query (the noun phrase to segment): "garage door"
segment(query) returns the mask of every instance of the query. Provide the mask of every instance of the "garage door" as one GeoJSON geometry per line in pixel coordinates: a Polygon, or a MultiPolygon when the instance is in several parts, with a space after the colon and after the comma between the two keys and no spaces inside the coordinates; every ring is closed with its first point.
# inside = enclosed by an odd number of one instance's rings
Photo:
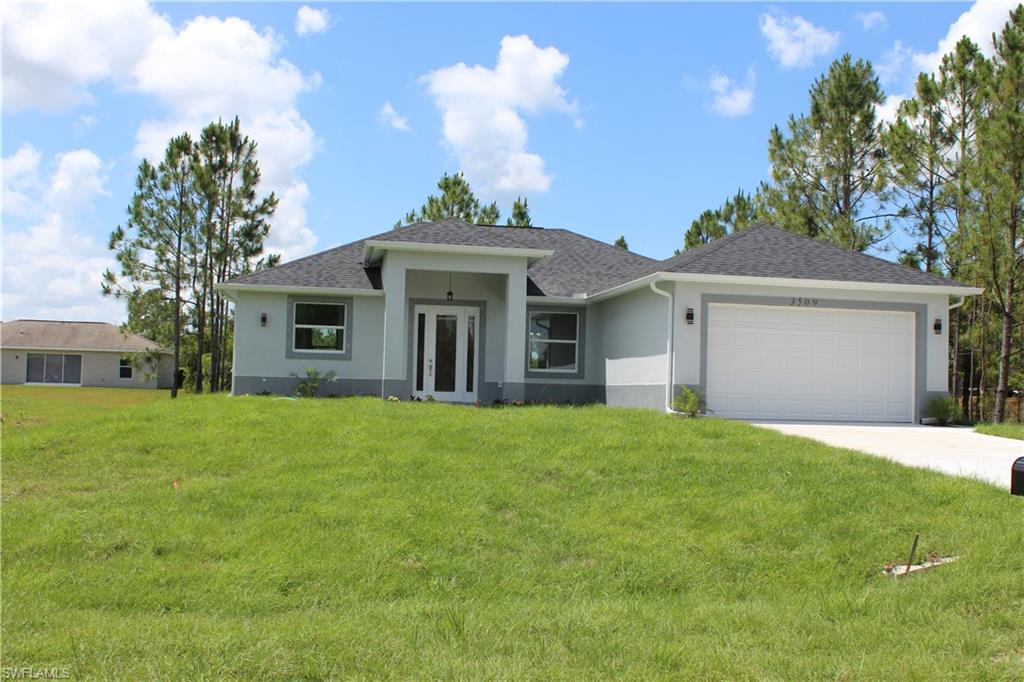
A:
{"type": "Polygon", "coordinates": [[[845,310],[797,307],[713,304],[709,306],[707,337],[707,408],[714,414],[727,417],[755,419],[912,422],[914,389],[914,318],[913,313],[845,310]]]}

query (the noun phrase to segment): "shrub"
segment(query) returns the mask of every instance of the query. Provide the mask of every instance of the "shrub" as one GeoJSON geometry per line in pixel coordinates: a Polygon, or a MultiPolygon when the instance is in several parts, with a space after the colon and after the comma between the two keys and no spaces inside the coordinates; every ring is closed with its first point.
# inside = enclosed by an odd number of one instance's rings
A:
{"type": "Polygon", "coordinates": [[[335,372],[332,371],[322,375],[314,368],[309,367],[305,368],[305,376],[301,377],[293,372],[292,376],[300,378],[295,388],[294,392],[297,397],[316,397],[319,390],[320,383],[325,381],[330,382],[336,379],[335,372]]]}
{"type": "Polygon", "coordinates": [[[700,412],[703,406],[703,400],[701,395],[697,392],[685,386],[681,386],[678,390],[672,402],[672,409],[691,417],[697,416],[700,412]]]}
{"type": "Polygon", "coordinates": [[[950,396],[937,396],[930,399],[925,406],[924,413],[926,417],[937,420],[940,425],[944,425],[959,421],[961,417],[960,408],[956,400],[950,396]]]}

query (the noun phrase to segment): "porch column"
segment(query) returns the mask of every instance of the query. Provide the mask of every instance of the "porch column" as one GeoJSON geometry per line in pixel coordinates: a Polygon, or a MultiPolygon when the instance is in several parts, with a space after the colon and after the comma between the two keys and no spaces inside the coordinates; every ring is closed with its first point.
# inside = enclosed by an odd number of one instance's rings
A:
{"type": "Polygon", "coordinates": [[[406,308],[406,269],[399,264],[388,265],[386,258],[381,271],[384,294],[384,320],[383,357],[381,397],[386,398],[390,395],[395,395],[404,400],[408,398],[406,375],[406,347],[408,332],[406,308]]]}
{"type": "Polygon", "coordinates": [[[503,397],[508,400],[523,400],[525,393],[526,319],[526,268],[524,260],[523,265],[509,273],[506,282],[506,326],[503,397]]]}

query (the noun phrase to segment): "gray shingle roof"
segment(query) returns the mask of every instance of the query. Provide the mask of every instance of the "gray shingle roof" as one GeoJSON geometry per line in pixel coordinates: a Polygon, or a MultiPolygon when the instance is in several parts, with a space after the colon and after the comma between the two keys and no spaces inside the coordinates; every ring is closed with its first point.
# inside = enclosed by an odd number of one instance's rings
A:
{"type": "Polygon", "coordinates": [[[656,272],[672,272],[921,285],[962,286],[957,282],[864,254],[852,252],[768,225],[756,226],[663,261],[654,260],[564,229],[516,228],[470,224],[455,218],[433,222],[419,223],[383,233],[232,280],[232,284],[367,289],[381,289],[380,268],[363,266],[364,241],[373,240],[475,246],[542,249],[553,250],[553,255],[533,263],[528,270],[528,294],[552,296],[591,295],[656,272]]]}
{"type": "Polygon", "coordinates": [[[694,273],[707,274],[897,284],[947,286],[965,286],[953,280],[858,252],[849,251],[828,243],[790,232],[769,224],[760,224],[659,263],[658,270],[666,272],[694,273]]]}
{"type": "Polygon", "coordinates": [[[595,293],[613,285],[631,279],[658,262],[567,230],[472,225],[456,218],[428,223],[419,223],[387,232],[232,280],[236,284],[372,289],[381,288],[379,268],[363,266],[363,242],[370,240],[553,250],[554,254],[535,263],[528,270],[528,294],[533,295],[560,296],[595,293]]]}
{"type": "Polygon", "coordinates": [[[159,345],[141,336],[133,334],[123,334],[119,328],[107,323],[95,322],[34,320],[14,320],[0,324],[0,346],[7,348],[20,348],[66,350],[107,350],[127,352],[144,352],[161,350],[159,345]]]}

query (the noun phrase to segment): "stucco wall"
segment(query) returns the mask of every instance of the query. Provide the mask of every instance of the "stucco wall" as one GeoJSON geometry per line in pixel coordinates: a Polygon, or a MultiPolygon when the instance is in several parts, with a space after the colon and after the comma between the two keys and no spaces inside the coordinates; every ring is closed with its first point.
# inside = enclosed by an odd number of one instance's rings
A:
{"type": "Polygon", "coordinates": [[[234,379],[236,393],[258,392],[264,390],[275,392],[290,392],[294,384],[292,374],[303,375],[308,366],[324,374],[333,371],[342,385],[349,381],[356,392],[370,392],[374,383],[379,391],[383,342],[383,297],[349,296],[330,297],[317,294],[316,300],[334,299],[351,304],[346,320],[347,331],[348,359],[342,360],[328,354],[314,358],[303,357],[289,358],[287,351],[291,344],[291,331],[288,327],[289,295],[282,293],[238,292],[235,298],[235,332],[234,379]],[[260,326],[261,313],[267,313],[267,327],[260,326]]]}
{"type": "Polygon", "coordinates": [[[590,306],[600,321],[597,327],[597,351],[600,355],[608,405],[665,408],[667,307],[669,300],[644,288],[590,306]]]}
{"type": "MultiPolygon", "coordinates": [[[[121,353],[92,351],[88,352],[67,351],[68,354],[82,355],[82,364],[81,385],[95,387],[148,388],[156,388],[164,385],[158,378],[165,365],[163,360],[158,367],[149,367],[146,372],[136,369],[133,379],[120,379],[119,374],[119,365],[121,353]],[[153,375],[147,380],[145,376],[147,373],[153,375]]],[[[61,351],[27,351],[15,349],[3,349],[0,353],[0,378],[3,384],[21,384],[26,382],[27,353],[49,353],[61,351]]]]}

